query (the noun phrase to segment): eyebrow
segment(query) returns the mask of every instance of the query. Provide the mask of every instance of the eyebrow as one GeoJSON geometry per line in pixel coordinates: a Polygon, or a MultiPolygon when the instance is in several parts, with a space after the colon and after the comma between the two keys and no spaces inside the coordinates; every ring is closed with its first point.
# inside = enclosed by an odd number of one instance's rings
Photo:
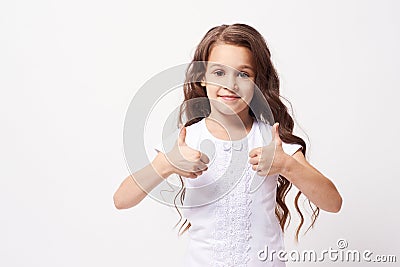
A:
{"type": "MultiPolygon", "coordinates": [[[[235,68],[229,66],[216,63],[212,63],[211,62],[210,67],[227,67],[235,69],[237,68],[235,68]]],[[[254,71],[254,69],[249,65],[244,64],[244,65],[237,66],[239,67],[237,69],[250,69],[252,71],[254,71]]]]}
{"type": "Polygon", "coordinates": [[[249,69],[253,71],[254,71],[252,67],[248,65],[242,65],[237,68],[242,69],[249,69]]]}

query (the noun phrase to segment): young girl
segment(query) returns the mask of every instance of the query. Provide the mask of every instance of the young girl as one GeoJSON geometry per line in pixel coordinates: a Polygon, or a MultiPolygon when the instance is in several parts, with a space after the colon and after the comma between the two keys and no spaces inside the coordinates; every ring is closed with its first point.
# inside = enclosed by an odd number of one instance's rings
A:
{"type": "Polygon", "coordinates": [[[283,233],[289,213],[285,198],[293,183],[299,190],[294,202],[301,220],[295,235],[297,240],[304,219],[298,205],[299,196],[302,192],[316,207],[312,216],[312,227],[321,209],[330,212],[339,212],[343,200],[332,182],[305,160],[306,144],[302,139],[292,134],[294,123],[279,95],[279,79],[271,60],[270,52],[263,37],[253,28],[244,24],[216,26],[207,32],[196,49],[191,65],[187,70],[184,91],[185,100],[181,107],[181,116],[185,115],[189,119],[180,130],[178,141],[171,151],[164,151],[160,146],[155,149],[159,152],[152,163],[125,179],[114,195],[114,201],[117,208],[129,208],[137,204],[157,185],[172,174],[178,174],[182,183],[181,200],[184,207],[183,214],[187,218],[183,225],[189,222],[183,232],[188,230],[189,244],[184,261],[184,266],[286,266],[283,260],[264,254],[284,249],[283,233]],[[266,109],[260,106],[258,91],[269,104],[274,122],[266,109]],[[203,148],[206,140],[214,145],[214,153],[206,153],[203,148]],[[190,100],[207,99],[206,104],[190,104],[190,100]],[[195,67],[197,62],[206,62],[204,68],[195,67]],[[141,187],[136,183],[140,179],[141,187]],[[263,133],[265,126],[268,131],[263,133]]]}

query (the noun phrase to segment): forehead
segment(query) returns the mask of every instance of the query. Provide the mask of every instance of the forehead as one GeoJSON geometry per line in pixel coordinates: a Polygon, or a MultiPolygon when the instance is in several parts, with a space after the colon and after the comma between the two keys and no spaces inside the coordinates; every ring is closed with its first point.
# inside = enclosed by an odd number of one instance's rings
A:
{"type": "Polygon", "coordinates": [[[224,65],[237,69],[243,68],[243,66],[247,66],[255,70],[254,60],[252,53],[248,48],[240,46],[227,44],[219,44],[214,46],[211,51],[208,60],[209,61],[224,65]]]}

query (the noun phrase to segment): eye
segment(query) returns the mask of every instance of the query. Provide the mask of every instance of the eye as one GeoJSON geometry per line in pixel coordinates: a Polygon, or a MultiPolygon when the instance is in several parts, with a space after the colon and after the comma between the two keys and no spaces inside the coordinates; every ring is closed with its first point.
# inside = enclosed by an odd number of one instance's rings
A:
{"type": "Polygon", "coordinates": [[[216,70],[216,72],[215,70],[213,74],[215,74],[217,76],[223,76],[225,74],[224,71],[220,70],[216,70]]]}
{"type": "Polygon", "coordinates": [[[249,78],[249,75],[247,73],[243,72],[239,72],[238,75],[239,77],[244,78],[249,78]]]}

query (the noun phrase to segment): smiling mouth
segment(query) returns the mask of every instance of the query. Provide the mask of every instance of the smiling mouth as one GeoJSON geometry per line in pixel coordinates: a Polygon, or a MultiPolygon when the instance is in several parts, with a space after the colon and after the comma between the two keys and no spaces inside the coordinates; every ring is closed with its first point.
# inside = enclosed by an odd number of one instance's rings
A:
{"type": "Polygon", "coordinates": [[[218,97],[228,100],[232,100],[239,99],[242,97],[235,95],[218,95],[218,97]]]}

